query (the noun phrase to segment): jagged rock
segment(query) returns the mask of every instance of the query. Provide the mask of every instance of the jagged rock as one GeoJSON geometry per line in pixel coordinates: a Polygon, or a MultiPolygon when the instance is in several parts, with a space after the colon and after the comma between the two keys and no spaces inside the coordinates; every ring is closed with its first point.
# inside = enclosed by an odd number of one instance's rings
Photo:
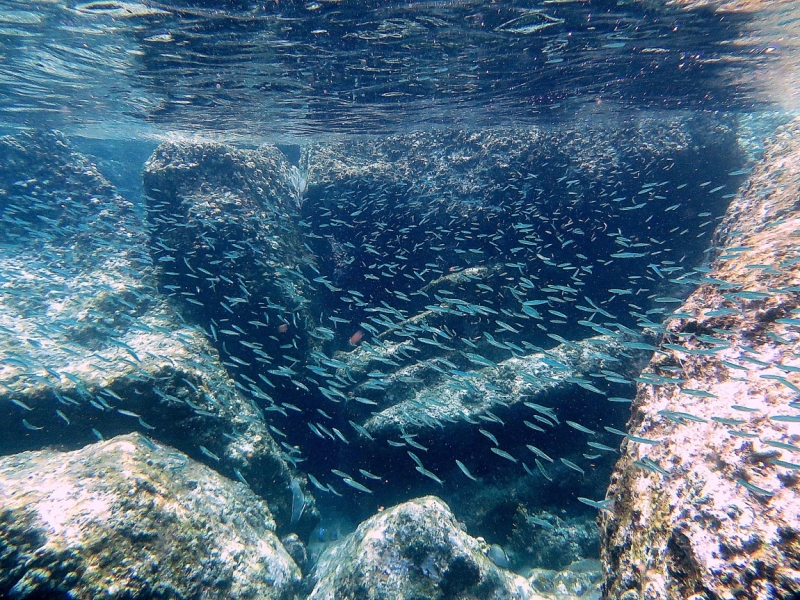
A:
{"type": "MultiPolygon", "coordinates": [[[[235,386],[253,399],[248,410],[285,412],[298,409],[286,396],[307,388],[293,368],[276,366],[276,357],[291,355],[297,365],[318,342],[311,334],[320,309],[312,285],[300,267],[315,269],[313,255],[302,245],[298,212],[303,203],[306,184],[304,172],[289,164],[278,148],[267,144],[256,150],[241,150],[222,144],[165,143],[158,148],[145,166],[143,178],[151,229],[150,248],[159,267],[157,277],[162,290],[177,303],[182,314],[202,328],[208,343],[213,343],[235,386]]],[[[306,505],[298,524],[289,523],[306,536],[318,518],[312,495],[302,490],[306,505]]],[[[292,449],[282,459],[298,464],[292,449]]],[[[285,499],[291,500],[293,495],[282,490],[285,499]]],[[[271,489],[286,488],[287,484],[267,487],[271,489]]],[[[294,479],[305,488],[304,479],[294,479]]],[[[251,475],[244,474],[252,486],[251,475]]]]}
{"type": "Polygon", "coordinates": [[[68,453],[48,451],[28,452],[0,458],[0,595],[9,598],[254,598],[291,599],[300,581],[300,572],[275,535],[275,522],[266,504],[242,484],[227,479],[183,454],[133,432],[68,453]]]}
{"type": "MultiPolygon", "coordinates": [[[[581,228],[563,228],[570,256],[601,253],[609,243],[611,256],[622,247],[611,242],[608,213],[596,210],[590,199],[621,171],[663,173],[679,178],[699,168],[717,173],[721,164],[742,166],[733,126],[723,120],[678,116],[671,118],[642,118],[626,124],[487,129],[477,132],[443,129],[377,138],[313,144],[305,154],[309,184],[304,215],[310,225],[309,242],[319,257],[319,267],[339,290],[355,289],[358,294],[340,304],[333,293],[327,304],[352,321],[348,335],[360,325],[361,347],[355,349],[332,341],[326,349],[336,351],[335,364],[322,361],[323,370],[346,363],[354,383],[346,390],[322,390],[344,416],[379,439],[396,432],[441,427],[458,434],[451,421],[472,420],[501,404],[519,403],[521,394],[532,393],[531,401],[550,405],[575,386],[563,377],[531,383],[520,380],[526,365],[547,377],[553,371],[534,354],[551,345],[561,331],[572,340],[581,333],[569,327],[575,316],[589,318],[592,306],[581,315],[568,302],[563,305],[569,315],[547,333],[543,321],[559,315],[540,306],[544,315],[520,314],[520,302],[569,291],[586,306],[593,291],[614,288],[614,280],[561,258],[555,243],[528,255],[524,241],[516,248],[506,240],[495,241],[491,233],[544,226],[547,217],[534,213],[524,218],[509,207],[515,202],[541,204],[550,213],[567,212],[581,228]],[[482,363],[466,359],[464,352],[480,355],[504,366],[494,378],[482,363]],[[484,334],[512,339],[522,346],[499,349],[484,334]],[[402,248],[389,231],[413,231],[406,241],[414,247],[402,248]],[[517,289],[508,290],[516,268],[526,269],[517,289]],[[494,326],[502,319],[517,319],[519,330],[494,326]],[[485,241],[459,238],[468,229],[485,241]],[[529,259],[522,268],[513,258],[525,255],[529,259]],[[452,375],[452,364],[468,376],[452,375]],[[383,282],[365,285],[364,277],[383,282]]],[[[617,368],[614,358],[583,360],[596,339],[555,349],[584,373],[617,368]]],[[[665,224],[672,217],[688,228],[697,216],[685,220],[646,201],[634,207],[641,222],[665,224]]],[[[684,244],[686,265],[700,260],[706,240],[684,244]]],[[[625,195],[638,195],[641,182],[623,181],[608,211],[625,195]]],[[[654,285],[666,296],[681,293],[663,275],[654,285]]],[[[621,266],[613,275],[622,287],[630,287],[630,272],[621,266]]],[[[677,206],[694,202],[678,188],[670,196],[677,206]]],[[[716,198],[706,208],[721,213],[727,201],[716,198]]],[[[635,376],[635,364],[619,379],[635,376]]],[[[648,309],[647,299],[637,294],[636,301],[648,309]]],[[[605,315],[599,313],[595,324],[600,329],[605,315]]],[[[608,356],[621,350],[612,346],[608,356]]],[[[593,298],[605,306],[606,298],[593,298]]]]}
{"type": "Polygon", "coordinates": [[[286,490],[291,474],[257,409],[237,391],[201,330],[181,320],[168,300],[157,291],[147,244],[147,231],[130,203],[122,198],[87,159],[72,150],[68,140],[60,134],[42,133],[0,138],[0,186],[3,195],[0,263],[0,414],[7,425],[0,441],[0,454],[53,446],[73,450],[98,439],[138,430],[177,448],[234,479],[239,471],[256,492],[267,498],[281,525],[289,525],[291,494],[286,490]]]}
{"type": "Polygon", "coordinates": [[[215,345],[240,391],[249,394],[281,437],[284,459],[320,479],[319,494],[340,494],[330,468],[353,473],[362,468],[381,477],[381,485],[363,481],[374,493],[348,497],[364,515],[380,504],[423,493],[443,479],[474,499],[477,488],[494,487],[493,512],[513,515],[517,507],[499,494],[509,485],[521,491],[517,500],[544,501],[546,494],[533,494],[543,484],[550,491],[563,486],[595,499],[611,461],[585,444],[617,442],[602,426],[621,427],[628,406],[604,402],[597,388],[616,398],[628,398],[636,368],[618,366],[614,357],[635,351],[596,337],[602,329],[618,336],[636,335],[612,311],[649,308],[645,290],[610,291],[648,277],[647,292],[670,295],[677,286],[646,265],[649,252],[690,265],[699,261],[707,240],[685,238],[678,257],[665,243],[671,225],[700,226],[706,210],[719,215],[727,204],[720,196],[701,202],[666,178],[683,181],[707,168],[709,180],[731,182],[727,172],[742,167],[734,130],[728,119],[678,116],[581,127],[492,128],[476,133],[446,129],[381,138],[314,144],[301,152],[302,171],[292,167],[274,146],[244,151],[217,144],[165,144],[153,155],[144,176],[152,229],[151,243],[162,286],[215,345]],[[560,423],[536,421],[536,404],[558,408],[560,423]],[[649,240],[623,229],[623,223],[647,223],[649,240]],[[454,457],[463,459],[480,483],[475,485],[456,465],[454,457]],[[534,446],[554,458],[539,470],[534,461],[542,456],[525,447],[534,446]],[[570,429],[565,420],[589,424],[595,432],[570,429]],[[483,370],[479,355],[502,368],[483,370]],[[668,203],[683,207],[681,213],[666,211],[668,203]],[[539,319],[522,305],[542,309],[539,319]],[[587,255],[608,257],[596,265],[587,255]],[[430,447],[423,457],[406,454],[430,447]]]}
{"type": "Polygon", "coordinates": [[[391,598],[400,600],[423,597],[434,598],[460,598],[473,597],[485,599],[537,599],[525,579],[497,567],[483,553],[479,542],[465,533],[446,505],[435,496],[426,496],[392,507],[363,522],[356,531],[324,551],[311,575],[315,586],[308,600],[328,600],[350,598],[391,598]]]}
{"type": "Polygon", "coordinates": [[[338,143],[322,142],[311,145],[307,154],[309,197],[318,196],[321,187],[335,182],[336,189],[378,187],[402,188],[412,184],[417,198],[424,198],[426,213],[433,214],[440,208],[460,219],[466,219],[474,211],[493,212],[503,200],[508,177],[516,170],[534,174],[542,180],[556,179],[564,174],[556,164],[570,163],[581,180],[579,187],[590,186],[592,181],[601,180],[615,170],[639,162],[645,164],[652,160],[708,161],[711,155],[727,161],[738,152],[736,144],[724,146],[734,136],[734,128],[720,120],[701,116],[676,115],[671,117],[641,117],[625,123],[597,123],[553,127],[493,127],[478,131],[441,128],[375,138],[354,138],[338,143]]]}
{"type": "Polygon", "coordinates": [[[301,345],[292,351],[302,353],[315,341],[307,335],[316,321],[317,310],[312,284],[298,266],[314,266],[315,258],[303,247],[298,216],[307,183],[302,172],[290,164],[275,146],[265,145],[255,150],[241,150],[222,144],[167,143],[160,146],[146,164],[143,176],[149,218],[152,222],[151,249],[161,266],[159,277],[162,287],[174,290],[174,297],[186,314],[199,320],[213,338],[230,367],[236,368],[269,361],[264,354],[286,353],[278,346],[294,341],[301,345]],[[255,332],[260,340],[260,353],[249,346],[234,345],[241,331],[255,332]],[[226,334],[207,326],[211,319],[220,327],[237,335],[226,334]]]}
{"type": "Polygon", "coordinates": [[[640,385],[629,427],[630,435],[660,441],[655,445],[627,439],[608,494],[615,500],[613,515],[602,511],[604,591],[607,598],[796,598],[800,585],[800,459],[800,416],[797,403],[800,342],[797,326],[800,322],[800,280],[798,242],[800,178],[800,119],[780,128],[717,230],[719,253],[680,312],[692,315],[670,322],[663,354],[656,355],[642,377],[657,380],[661,376],[680,377],[680,386],[659,380],[656,385],[640,385]]]}

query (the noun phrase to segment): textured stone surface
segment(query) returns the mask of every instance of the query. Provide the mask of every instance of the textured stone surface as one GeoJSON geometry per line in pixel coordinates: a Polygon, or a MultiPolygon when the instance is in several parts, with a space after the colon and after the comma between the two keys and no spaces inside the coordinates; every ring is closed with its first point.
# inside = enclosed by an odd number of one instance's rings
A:
{"type": "Polygon", "coordinates": [[[640,117],[627,122],[590,122],[582,126],[567,124],[552,128],[528,127],[501,127],[479,130],[440,129],[385,137],[354,139],[339,143],[314,144],[308,151],[309,196],[314,196],[314,185],[322,186],[335,182],[342,186],[370,183],[392,186],[412,181],[420,194],[426,198],[428,210],[449,204],[449,212],[466,216],[471,211],[493,210],[490,200],[501,202],[506,181],[514,170],[537,173],[543,180],[558,171],[554,161],[566,161],[590,180],[600,178],[629,163],[652,160],[681,160],[693,157],[702,162],[708,160],[702,149],[722,152],[721,159],[728,160],[722,142],[734,132],[728,123],[700,116],[640,117]]]}
{"type": "Polygon", "coordinates": [[[300,572],[274,533],[275,524],[267,505],[241,483],[233,482],[176,451],[133,433],[67,453],[47,451],[27,452],[0,459],[0,596],[11,598],[291,598],[300,580],[300,572]]]}
{"type": "MultiPolygon", "coordinates": [[[[150,237],[149,244],[157,268],[155,276],[161,291],[171,300],[185,319],[202,331],[207,344],[213,346],[233,386],[250,399],[244,411],[258,415],[258,424],[265,426],[264,412],[277,411],[286,417],[287,394],[302,393],[294,367],[318,341],[308,333],[318,321],[318,309],[311,280],[302,272],[314,273],[314,258],[301,242],[298,213],[303,202],[307,183],[302,172],[289,164],[278,148],[267,144],[255,150],[242,150],[219,143],[165,143],[158,147],[145,166],[143,177],[150,237]],[[294,360],[280,372],[278,362],[291,353],[294,360]]],[[[273,443],[283,468],[252,469],[243,476],[258,493],[277,492],[284,508],[292,499],[286,462],[297,464],[292,452],[283,452],[273,443]]],[[[302,490],[305,507],[297,524],[286,511],[278,518],[279,527],[290,525],[304,535],[309,534],[318,517],[312,495],[302,490]]],[[[303,490],[304,480],[295,478],[303,490]]],[[[294,403],[288,410],[299,410],[294,403]]]]}
{"type": "Polygon", "coordinates": [[[607,598],[796,598],[800,585],[800,412],[797,404],[800,364],[800,271],[798,198],[800,194],[800,120],[779,130],[717,230],[718,251],[708,274],[697,273],[699,287],[680,310],[692,316],[671,320],[662,353],[655,356],[642,377],[679,376],[681,384],[640,385],[628,431],[633,435],[661,442],[656,445],[627,440],[607,497],[615,499],[613,515],[602,511],[605,593],[607,598]],[[645,460],[653,460],[666,475],[633,464],[645,460]]]}
{"type": "MultiPolygon", "coordinates": [[[[152,221],[151,248],[161,267],[158,274],[161,285],[180,293],[173,294],[189,317],[197,317],[206,329],[209,319],[253,330],[252,320],[268,321],[261,326],[274,335],[283,322],[289,329],[286,338],[298,340],[301,352],[313,340],[306,333],[315,321],[313,286],[299,267],[314,265],[315,259],[301,243],[298,214],[303,202],[307,183],[301,171],[290,165],[277,147],[265,145],[256,150],[241,150],[223,144],[162,144],[145,165],[143,179],[148,201],[148,217],[152,221]],[[274,323],[264,316],[265,311],[272,313],[274,323]]],[[[234,348],[232,339],[230,353],[220,348],[224,358],[244,352],[246,362],[254,362],[245,348],[234,348]]],[[[271,345],[262,333],[261,337],[267,353],[277,352],[286,339],[271,345]]],[[[221,348],[221,339],[209,332],[221,348]]],[[[233,359],[233,368],[244,366],[233,359]]]]}
{"type": "Polygon", "coordinates": [[[480,543],[463,531],[447,506],[435,496],[426,496],[392,507],[363,522],[356,531],[324,552],[311,575],[315,585],[309,600],[331,600],[392,598],[398,600],[426,597],[432,598],[533,599],[537,598],[525,579],[497,567],[483,554],[480,543]]]}
{"type": "MultiPolygon", "coordinates": [[[[414,432],[421,428],[436,427],[447,431],[460,421],[473,421],[483,414],[504,407],[517,411],[515,415],[529,417],[530,410],[521,406],[524,401],[538,403],[557,409],[577,380],[598,390],[597,397],[602,397],[605,393],[592,384],[587,374],[599,371],[608,361],[609,356],[615,359],[624,354],[626,358],[617,371],[621,378],[632,378],[637,375],[646,360],[644,351],[626,349],[622,340],[600,335],[576,342],[563,343],[547,351],[514,356],[498,363],[496,367],[479,368],[473,372],[473,377],[460,379],[453,377],[435,380],[410,395],[405,393],[405,378],[416,377],[431,381],[433,369],[428,364],[420,362],[395,372],[387,380],[390,384],[387,390],[395,399],[403,399],[369,418],[365,423],[365,428],[372,433],[384,436],[401,432],[414,432]]],[[[454,361],[464,360],[455,352],[447,358],[454,361]]]]}
{"type": "Polygon", "coordinates": [[[255,491],[268,499],[280,524],[289,523],[291,495],[285,489],[290,479],[289,470],[257,409],[239,393],[202,331],[181,319],[172,302],[157,290],[152,260],[149,255],[147,228],[133,206],[118,194],[88,159],[73,150],[68,139],[56,132],[0,138],[0,217],[0,286],[0,417],[7,426],[0,440],[0,454],[53,446],[70,450],[98,440],[137,430],[183,451],[234,479],[241,472],[255,491]]]}
{"type": "Polygon", "coordinates": [[[557,571],[568,568],[571,563],[599,557],[599,532],[595,520],[588,516],[563,519],[553,513],[541,512],[530,514],[521,508],[515,516],[515,528],[507,544],[508,551],[514,554],[513,566],[534,565],[539,568],[557,571]],[[530,516],[540,522],[531,521],[530,516]],[[541,524],[549,522],[549,526],[541,524]]]}

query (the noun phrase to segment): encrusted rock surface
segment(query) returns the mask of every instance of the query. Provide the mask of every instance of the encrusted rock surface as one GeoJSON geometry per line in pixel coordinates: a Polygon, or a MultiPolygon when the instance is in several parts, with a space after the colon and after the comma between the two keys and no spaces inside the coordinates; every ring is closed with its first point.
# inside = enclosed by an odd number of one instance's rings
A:
{"type": "Polygon", "coordinates": [[[445,205],[453,215],[467,216],[471,211],[492,211],[503,201],[506,179],[516,170],[535,173],[543,179],[557,172],[555,161],[567,161],[588,180],[598,180],[627,163],[667,160],[709,160],[703,151],[712,149],[721,160],[731,160],[730,152],[737,153],[736,145],[725,148],[724,140],[729,140],[734,131],[730,124],[703,116],[676,115],[669,117],[644,117],[621,123],[591,122],[577,126],[568,124],[552,128],[526,127],[496,127],[477,131],[454,129],[438,129],[384,137],[353,138],[344,142],[315,144],[308,151],[309,194],[314,196],[314,187],[337,183],[338,188],[363,185],[400,186],[413,183],[418,194],[425,198],[427,211],[445,205]]]}
{"type": "Polygon", "coordinates": [[[145,225],[130,203],[120,196],[89,160],[72,150],[69,140],[57,133],[11,135],[0,139],[0,214],[3,220],[0,239],[0,417],[6,425],[0,444],[2,454],[53,446],[71,450],[105,437],[137,430],[183,451],[234,479],[239,471],[257,493],[267,498],[280,524],[289,524],[291,494],[286,490],[291,474],[256,407],[238,392],[202,331],[181,319],[171,302],[157,291],[145,225]]]}
{"type": "Polygon", "coordinates": [[[227,479],[176,451],[151,441],[135,432],[67,453],[48,451],[26,452],[0,459],[0,596],[11,598],[275,598],[291,598],[300,581],[300,572],[275,535],[275,523],[266,503],[242,484],[227,479]]]}
{"type": "Polygon", "coordinates": [[[293,352],[302,354],[313,340],[307,333],[314,326],[316,314],[312,283],[299,267],[314,266],[314,256],[303,246],[298,216],[307,184],[304,174],[289,163],[278,148],[267,144],[255,150],[242,150],[223,144],[166,143],[158,148],[145,166],[143,177],[149,218],[152,222],[151,249],[160,264],[159,277],[162,288],[171,289],[187,315],[195,316],[216,343],[228,366],[238,368],[269,361],[264,355],[286,354],[279,345],[294,342],[293,352]],[[262,354],[253,351],[251,346],[240,346],[235,338],[208,327],[209,321],[218,325],[217,330],[256,332],[262,354]]]}
{"type": "Polygon", "coordinates": [[[390,508],[363,522],[356,531],[325,551],[311,574],[315,585],[309,600],[329,600],[390,598],[400,600],[425,597],[430,598],[537,599],[525,578],[499,568],[483,553],[479,542],[464,532],[447,506],[435,496],[426,496],[390,508]]]}
{"type": "MultiPolygon", "coordinates": [[[[211,143],[165,143],[149,159],[144,174],[150,242],[160,288],[216,349],[234,384],[262,412],[283,445],[283,459],[323,481],[314,493],[329,494],[331,467],[344,471],[364,468],[383,477],[385,464],[392,464],[393,476],[353,499],[363,515],[399,499],[393,486],[403,487],[403,498],[430,493],[431,487],[409,488],[399,481],[412,480],[423,486],[455,481],[469,502],[478,496],[474,489],[496,487],[476,513],[514,514],[518,503],[546,501],[542,488],[565,486],[592,498],[600,494],[613,450],[602,456],[585,445],[588,440],[614,445],[616,439],[598,426],[620,426],[628,407],[602,398],[628,399],[639,364],[627,361],[643,350],[622,344],[637,333],[602,320],[616,317],[603,309],[608,298],[589,298],[595,286],[628,286],[634,270],[665,294],[675,286],[647,271],[644,252],[626,252],[615,267],[615,255],[630,244],[648,248],[654,241],[612,240],[613,222],[652,221],[650,236],[661,237],[667,197],[641,185],[640,175],[689,179],[702,168],[714,182],[742,164],[731,120],[681,115],[573,127],[493,128],[478,132],[450,129],[314,144],[302,150],[296,167],[273,145],[247,150],[211,143]],[[611,179],[619,183],[600,211],[593,202],[611,179]],[[576,436],[565,420],[585,421],[599,431],[576,436]],[[407,453],[429,447],[422,472],[407,453]],[[606,253],[606,275],[586,257],[606,253]],[[620,201],[643,191],[650,200],[632,206],[620,201]],[[536,413],[538,404],[559,410],[557,418],[536,413]],[[480,482],[459,470],[453,458],[460,457],[480,482]]],[[[688,205],[680,225],[701,227],[695,200],[682,187],[666,192],[674,206],[688,205]]],[[[707,241],[699,237],[680,248],[687,264],[699,259],[707,241]]],[[[701,207],[720,214],[728,202],[717,197],[701,207]]],[[[455,509],[459,502],[440,491],[455,509]]]]}
{"type": "Polygon", "coordinates": [[[671,321],[662,352],[655,357],[642,377],[677,376],[679,384],[640,385],[629,425],[630,435],[660,442],[655,445],[627,439],[608,494],[615,501],[612,515],[602,511],[605,597],[626,600],[641,598],[797,598],[800,582],[800,417],[797,400],[800,389],[800,270],[798,198],[800,194],[800,119],[779,129],[717,230],[719,252],[707,273],[697,273],[699,286],[680,311],[692,316],[671,321]]]}
{"type": "Polygon", "coordinates": [[[507,548],[514,556],[513,566],[530,565],[545,569],[558,570],[568,568],[571,563],[596,558],[599,554],[599,533],[595,520],[587,516],[563,519],[554,514],[542,511],[532,514],[521,508],[515,516],[515,525],[514,530],[507,544],[507,548]]]}
{"type": "MultiPolygon", "coordinates": [[[[469,377],[460,378],[453,376],[439,379],[415,391],[413,395],[374,414],[363,426],[373,434],[386,435],[401,432],[411,432],[428,427],[446,428],[448,423],[454,424],[462,420],[473,422],[487,412],[502,407],[521,410],[523,401],[553,405],[577,384],[583,386],[595,395],[588,402],[602,399],[606,392],[595,385],[587,375],[601,370],[608,362],[616,360],[620,365],[612,378],[629,381],[638,374],[646,360],[645,352],[626,348],[623,340],[600,336],[595,336],[581,341],[563,343],[548,351],[517,355],[490,366],[472,371],[469,377]],[[620,360],[622,353],[627,358],[620,360]]],[[[417,363],[408,368],[399,370],[386,379],[390,384],[386,390],[396,398],[403,398],[404,378],[416,376],[431,368],[423,363],[417,363]],[[399,384],[397,389],[393,389],[392,383],[399,384]]],[[[530,418],[531,410],[525,407],[517,414],[530,418]]],[[[464,362],[455,352],[448,359],[464,362]]]]}

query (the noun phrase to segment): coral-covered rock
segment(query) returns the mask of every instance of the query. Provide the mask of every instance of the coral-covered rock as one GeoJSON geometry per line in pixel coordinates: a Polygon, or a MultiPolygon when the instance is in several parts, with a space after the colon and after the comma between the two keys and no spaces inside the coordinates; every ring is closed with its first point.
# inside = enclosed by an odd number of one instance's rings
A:
{"type": "Polygon", "coordinates": [[[0,595],[9,598],[275,598],[290,598],[300,580],[300,572],[274,533],[275,523],[266,504],[241,483],[233,482],[176,451],[133,433],[67,453],[47,451],[26,452],[0,459],[0,595]]]}
{"type": "Polygon", "coordinates": [[[797,399],[800,388],[800,272],[797,268],[800,219],[797,200],[800,195],[800,119],[780,129],[735,200],[717,231],[719,253],[708,272],[696,275],[699,286],[668,326],[665,342],[641,377],[654,383],[640,383],[622,456],[614,474],[608,497],[615,499],[613,515],[602,511],[605,593],[608,598],[796,598],[800,583],[800,414],[797,399]]]}

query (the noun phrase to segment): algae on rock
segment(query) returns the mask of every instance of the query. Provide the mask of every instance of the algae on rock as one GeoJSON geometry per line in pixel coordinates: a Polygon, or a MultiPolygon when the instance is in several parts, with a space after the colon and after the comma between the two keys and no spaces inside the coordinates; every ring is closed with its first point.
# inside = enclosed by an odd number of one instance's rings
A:
{"type": "Polygon", "coordinates": [[[797,397],[800,345],[800,295],[799,246],[800,234],[800,119],[778,129],[744,187],[740,190],[716,232],[718,251],[707,274],[680,310],[692,316],[673,319],[667,328],[665,351],[655,356],[642,376],[680,372],[681,386],[640,383],[629,426],[630,435],[660,441],[654,445],[627,439],[607,497],[615,499],[613,515],[601,510],[606,598],[622,598],[796,598],[800,583],[800,488],[797,474],[800,440],[797,397]]]}

